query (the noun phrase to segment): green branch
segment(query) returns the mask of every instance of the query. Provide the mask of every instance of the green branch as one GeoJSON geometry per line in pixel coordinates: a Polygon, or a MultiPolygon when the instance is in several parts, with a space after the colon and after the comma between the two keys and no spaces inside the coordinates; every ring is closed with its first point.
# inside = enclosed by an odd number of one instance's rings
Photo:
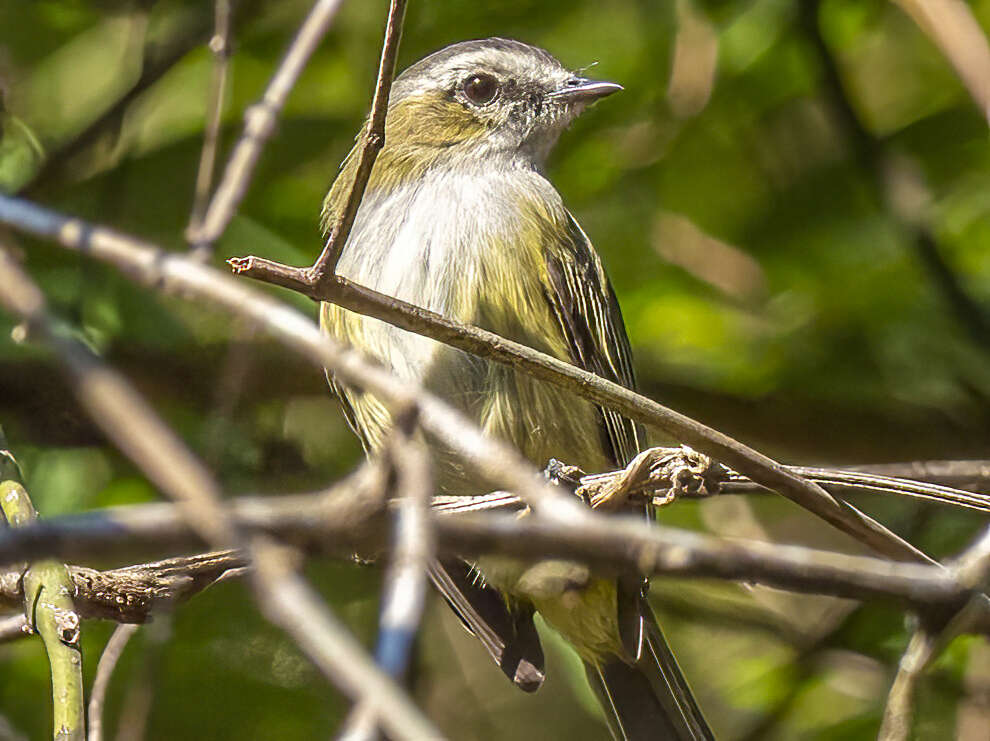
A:
{"type": "MultiPolygon", "coordinates": [[[[43,640],[51,665],[54,727],[53,735],[56,741],[85,741],[84,698],[81,651],[79,646],[80,620],[73,604],[74,584],[65,565],[50,558],[32,564],[26,568],[23,578],[25,612],[30,626],[43,640]]],[[[10,527],[16,528],[31,524],[39,518],[24,485],[18,465],[7,447],[3,433],[0,427],[0,506],[10,527]]]]}

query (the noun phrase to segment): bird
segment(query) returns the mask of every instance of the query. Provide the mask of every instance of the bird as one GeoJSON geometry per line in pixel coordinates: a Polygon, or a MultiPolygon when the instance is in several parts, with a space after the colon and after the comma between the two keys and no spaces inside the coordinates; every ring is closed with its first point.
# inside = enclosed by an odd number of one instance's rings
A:
{"type": "MultiPolygon", "coordinates": [[[[617,83],[590,79],[565,67],[547,51],[514,39],[491,38],[454,43],[414,63],[394,80],[388,104],[384,140],[338,264],[338,274],[361,285],[524,344],[633,389],[635,385],[631,351],[617,298],[592,243],[543,172],[546,160],[562,132],[590,105],[622,89],[617,83]]],[[[553,559],[531,564],[491,555],[470,562],[454,559],[433,562],[429,572],[435,585],[505,673],[521,690],[536,691],[545,679],[544,657],[533,619],[537,611],[579,654],[612,736],[623,741],[713,739],[712,734],[646,600],[645,582],[639,575],[600,575],[581,564],[553,559]]],[[[540,466],[555,458],[594,473],[624,466],[645,442],[644,430],[626,417],[507,367],[325,302],[320,307],[320,328],[391,369],[399,378],[433,392],[463,412],[487,434],[509,442],[540,466]]],[[[328,371],[328,379],[350,425],[370,455],[383,448],[392,421],[385,406],[372,395],[340,383],[328,371]]],[[[485,483],[436,440],[428,440],[438,494],[454,496],[483,494],[485,483]]],[[[365,133],[361,133],[331,187],[321,210],[324,238],[328,237],[353,185],[365,133]]]]}

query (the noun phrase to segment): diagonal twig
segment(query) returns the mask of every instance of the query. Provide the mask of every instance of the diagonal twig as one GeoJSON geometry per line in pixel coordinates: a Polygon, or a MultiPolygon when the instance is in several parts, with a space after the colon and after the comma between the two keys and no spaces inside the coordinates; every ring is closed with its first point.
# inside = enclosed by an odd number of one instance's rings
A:
{"type": "Polygon", "coordinates": [[[973,10],[962,0],[894,0],[897,5],[913,19],[943,53],[956,72],[985,119],[990,120],[990,45],[983,30],[973,14],[973,10]]]}
{"type": "Polygon", "coordinates": [[[327,677],[364,700],[371,693],[383,725],[396,739],[439,737],[436,732],[407,696],[365,656],[358,643],[341,627],[283,555],[284,547],[273,545],[266,536],[256,535],[244,540],[232,519],[220,504],[220,489],[207,470],[122,378],[89,355],[79,344],[61,339],[46,309],[39,290],[4,251],[0,251],[0,283],[8,289],[0,298],[0,303],[28,323],[29,329],[43,336],[58,352],[73,375],[78,397],[104,431],[160,488],[175,499],[191,528],[207,542],[224,547],[241,544],[254,567],[249,573],[262,611],[290,634],[327,677]]]}
{"type": "Polygon", "coordinates": [[[246,110],[244,130],[228,160],[220,183],[200,224],[187,236],[193,247],[201,252],[208,252],[227,227],[248,188],[253,171],[260,157],[264,144],[274,132],[277,119],[305,65],[329,28],[343,0],[317,0],[297,33],[278,68],[268,84],[261,100],[246,110]]]}

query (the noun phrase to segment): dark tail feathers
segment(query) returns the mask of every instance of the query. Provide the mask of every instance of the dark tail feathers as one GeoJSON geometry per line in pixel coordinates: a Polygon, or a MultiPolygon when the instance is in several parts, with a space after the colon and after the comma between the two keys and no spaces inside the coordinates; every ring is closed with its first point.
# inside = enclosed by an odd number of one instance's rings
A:
{"type": "Polygon", "coordinates": [[[603,708],[610,731],[617,741],[714,741],[714,736],[703,717],[645,599],[640,607],[645,630],[638,659],[633,663],[618,657],[610,657],[597,666],[586,663],[585,667],[589,681],[603,708]]]}

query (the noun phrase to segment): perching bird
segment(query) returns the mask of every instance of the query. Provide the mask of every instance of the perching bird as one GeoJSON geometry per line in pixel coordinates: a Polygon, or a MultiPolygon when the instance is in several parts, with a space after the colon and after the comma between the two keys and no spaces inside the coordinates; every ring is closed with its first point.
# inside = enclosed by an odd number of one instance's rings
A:
{"type": "MultiPolygon", "coordinates": [[[[494,38],[453,44],[414,64],[395,80],[388,109],[385,139],[337,270],[343,276],[375,290],[515,340],[632,388],[634,381],[630,349],[618,304],[596,251],[541,169],[558,136],[588,105],[621,89],[617,84],[590,80],[565,68],[546,51],[516,41],[494,38]]],[[[656,623],[638,577],[599,577],[580,564],[555,560],[532,565],[492,556],[469,566],[455,560],[434,564],[432,579],[509,677],[524,690],[536,690],[543,682],[543,655],[532,619],[535,610],[574,647],[583,660],[613,735],[619,739],[710,739],[711,734],[656,623]]],[[[622,466],[638,451],[644,435],[632,421],[529,376],[325,302],[321,310],[322,328],[458,407],[490,435],[509,441],[540,466],[555,458],[594,473],[622,466]]],[[[391,421],[385,408],[373,396],[334,384],[350,423],[370,453],[381,447],[391,421]]],[[[468,474],[449,451],[430,440],[438,489],[446,495],[471,495],[485,492],[484,482],[468,474]]],[[[325,233],[343,207],[357,168],[356,148],[346,160],[323,205],[325,233]]]]}

